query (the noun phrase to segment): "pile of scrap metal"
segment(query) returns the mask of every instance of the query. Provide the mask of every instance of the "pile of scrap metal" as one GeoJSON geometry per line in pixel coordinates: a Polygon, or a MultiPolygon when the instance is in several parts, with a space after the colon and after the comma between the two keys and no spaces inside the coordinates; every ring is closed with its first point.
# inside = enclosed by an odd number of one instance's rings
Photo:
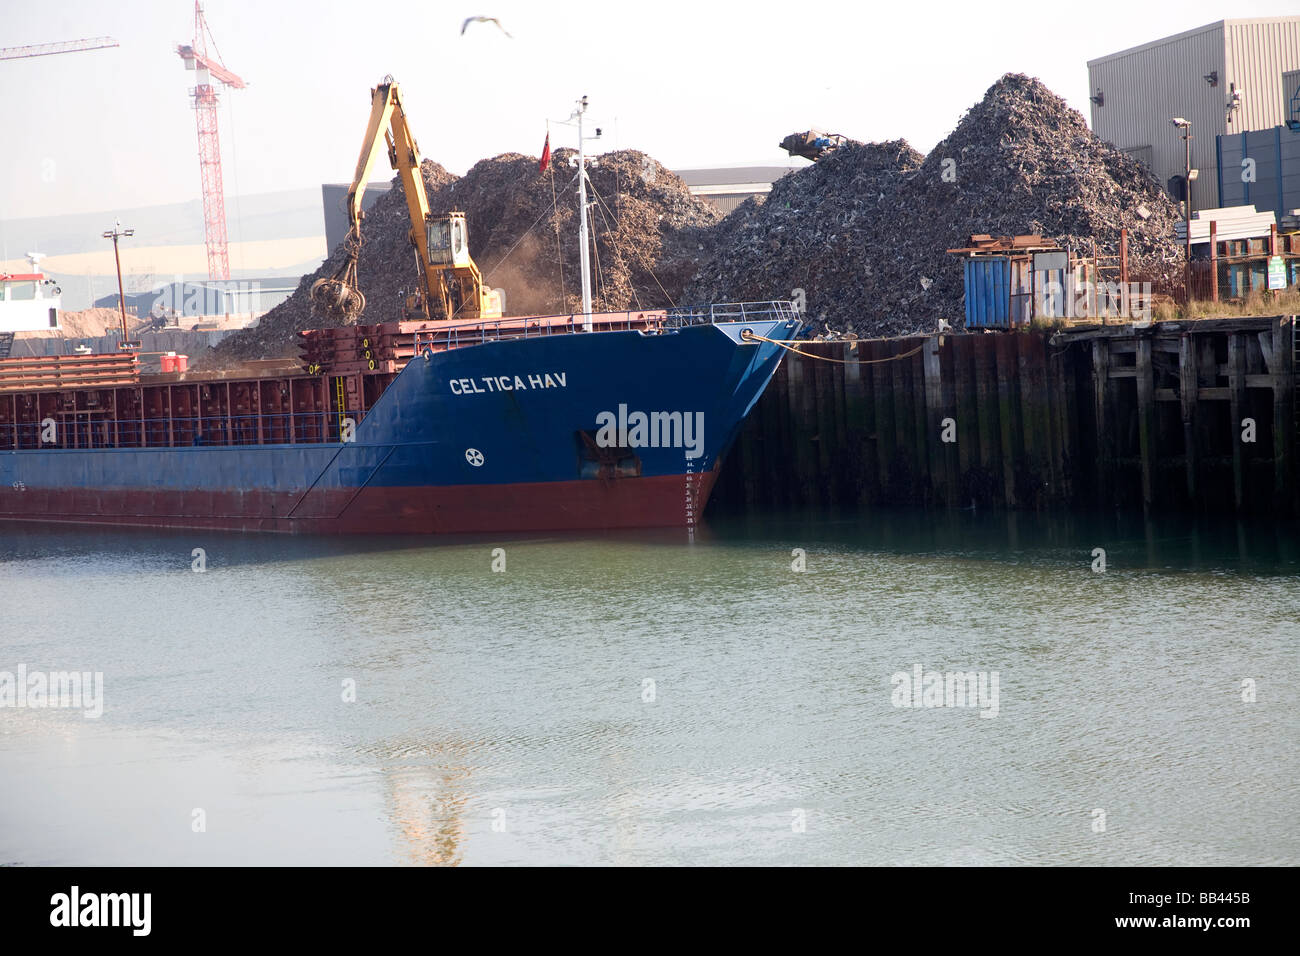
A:
{"type": "MultiPolygon", "coordinates": [[[[459,209],[472,227],[468,238],[473,260],[483,268],[483,281],[506,289],[508,314],[566,314],[582,307],[577,284],[580,251],[576,194],[576,149],[553,147],[549,169],[540,173],[538,158],[511,152],[477,162],[464,177],[456,177],[426,158],[421,166],[431,213],[440,219],[459,209]]],[[[592,305],[599,311],[658,308],[683,302],[683,286],[696,274],[712,248],[708,231],[724,218],[718,206],[694,195],[681,179],[644,152],[624,149],[589,158],[588,182],[600,202],[591,208],[592,240],[600,272],[592,305]]],[[[363,322],[401,321],[406,298],[421,288],[420,265],[411,253],[411,217],[401,183],[371,204],[360,224],[362,240],[356,266],[358,283],[342,278],[367,301],[363,322]]],[[[297,354],[297,331],[348,324],[313,309],[310,289],[321,279],[331,279],[350,262],[350,250],[341,242],[322,266],[304,278],[293,295],[263,316],[258,325],[229,335],[201,359],[201,368],[234,368],[251,359],[297,354]]]]}
{"type": "Polygon", "coordinates": [[[826,134],[814,129],[800,133],[793,133],[783,139],[779,144],[780,148],[784,149],[792,156],[799,156],[815,161],[849,141],[845,136],[838,134],[826,134]]]}
{"type": "Polygon", "coordinates": [[[1173,237],[1179,211],[1144,165],[1096,137],[1080,114],[1038,81],[1020,74],[1000,78],[926,157],[899,141],[859,145],[851,140],[775,181],[763,202],[745,201],[716,229],[712,255],[683,295],[686,302],[747,301],[776,290],[802,290],[807,320],[819,331],[823,323],[864,336],[902,335],[938,329],[940,318],[957,327],[965,312],[964,265],[945,254],[978,234],[1008,237],[1035,235],[1108,265],[1118,261],[1120,237],[1126,229],[1130,282],[1149,282],[1161,292],[1182,276],[1182,249],[1173,237]]]}

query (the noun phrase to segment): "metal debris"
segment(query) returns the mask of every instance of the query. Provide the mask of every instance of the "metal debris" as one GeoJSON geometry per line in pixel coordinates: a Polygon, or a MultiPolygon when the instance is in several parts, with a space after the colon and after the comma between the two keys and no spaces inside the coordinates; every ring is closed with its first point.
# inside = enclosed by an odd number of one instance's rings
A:
{"type": "MultiPolygon", "coordinates": [[[[536,157],[513,153],[482,160],[459,179],[428,159],[422,164],[433,215],[459,210],[468,214],[471,253],[490,286],[505,288],[507,314],[559,314],[580,309],[575,150],[554,149],[551,170],[540,174],[536,157]]],[[[695,274],[713,247],[709,231],[724,218],[715,206],[691,194],[681,179],[643,152],[624,150],[602,154],[588,168],[592,186],[591,231],[595,241],[593,306],[598,310],[652,309],[679,304],[683,287],[695,274]]],[[[365,312],[358,316],[355,302],[313,311],[310,289],[323,290],[345,259],[342,243],[316,272],[303,278],[292,297],[266,314],[257,327],[230,336],[201,361],[204,368],[221,368],[243,359],[293,356],[297,348],[297,332],[311,328],[337,327],[358,321],[372,323],[400,320],[406,295],[417,290],[418,275],[408,237],[410,223],[400,182],[393,186],[362,219],[362,240],[355,285],[364,296],[365,312]]]]}
{"type": "Polygon", "coordinates": [[[778,179],[765,202],[746,201],[718,228],[716,254],[686,291],[691,301],[732,301],[805,292],[809,318],[867,335],[894,335],[935,329],[941,318],[960,328],[964,314],[962,267],[944,251],[965,244],[973,234],[1042,234],[1081,254],[1117,254],[1121,227],[1129,228],[1130,278],[1165,283],[1181,269],[1181,250],[1173,236],[1178,211],[1143,165],[1096,138],[1080,115],[1036,79],[1009,73],[994,84],[947,138],[924,159],[903,141],[844,145],[812,166],[778,179]]]}

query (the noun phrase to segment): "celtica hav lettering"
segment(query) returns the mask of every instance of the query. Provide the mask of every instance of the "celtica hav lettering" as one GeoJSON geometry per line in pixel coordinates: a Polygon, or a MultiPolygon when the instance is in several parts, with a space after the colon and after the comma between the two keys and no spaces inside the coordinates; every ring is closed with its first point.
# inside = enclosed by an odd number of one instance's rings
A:
{"type": "Polygon", "coordinates": [[[56,893],[50,899],[51,906],[50,925],[56,927],[122,927],[131,928],[134,936],[149,936],[151,931],[151,893],[81,893],[79,886],[73,885],[69,893],[56,893]]]}
{"type": "Polygon", "coordinates": [[[451,392],[458,396],[495,393],[506,391],[523,391],[559,388],[567,388],[567,372],[552,371],[554,372],[527,373],[527,378],[517,374],[488,374],[473,378],[466,377],[448,380],[448,386],[451,392]]]}

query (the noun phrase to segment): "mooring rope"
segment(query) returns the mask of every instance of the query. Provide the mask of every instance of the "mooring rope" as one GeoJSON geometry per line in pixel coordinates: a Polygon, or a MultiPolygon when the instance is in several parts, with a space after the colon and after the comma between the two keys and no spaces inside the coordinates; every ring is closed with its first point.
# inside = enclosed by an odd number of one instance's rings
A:
{"type": "Polygon", "coordinates": [[[856,363],[852,360],[842,360],[803,351],[795,346],[757,334],[749,330],[743,330],[741,338],[747,340],[755,340],[777,345],[787,350],[806,357],[837,364],[878,364],[907,358],[920,352],[924,348],[925,342],[913,349],[897,355],[876,359],[857,359],[856,363]]]}

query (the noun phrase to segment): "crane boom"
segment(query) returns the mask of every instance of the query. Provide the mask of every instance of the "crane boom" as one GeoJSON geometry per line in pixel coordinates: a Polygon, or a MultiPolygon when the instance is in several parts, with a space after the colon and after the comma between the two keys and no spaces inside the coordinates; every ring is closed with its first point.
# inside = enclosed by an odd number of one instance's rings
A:
{"type": "Polygon", "coordinates": [[[121,45],[113,37],[97,37],[56,43],[0,48],[0,60],[16,59],[90,50],[114,47],[121,45]]]}
{"type": "Polygon", "coordinates": [[[421,278],[422,293],[407,308],[431,318],[430,302],[439,303],[442,318],[474,319],[501,316],[500,292],[487,288],[468,250],[467,227],[463,213],[455,212],[442,218],[431,215],[417,144],[410,130],[397,83],[387,76],[372,92],[372,109],[346,204],[350,230],[344,240],[345,260],[331,278],[318,280],[311,289],[312,301],[320,310],[340,320],[352,320],[365,309],[365,299],[358,286],[356,272],[361,243],[362,199],[382,142],[386,144],[391,167],[399,172],[411,225],[408,235],[415,252],[421,278]]]}

